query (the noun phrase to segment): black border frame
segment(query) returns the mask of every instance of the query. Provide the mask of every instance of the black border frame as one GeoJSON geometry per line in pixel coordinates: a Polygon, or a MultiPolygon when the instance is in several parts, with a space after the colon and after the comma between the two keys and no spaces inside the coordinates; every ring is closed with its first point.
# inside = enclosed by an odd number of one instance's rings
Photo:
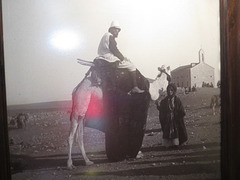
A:
{"type": "MultiPolygon", "coordinates": [[[[221,179],[240,179],[239,166],[240,168],[240,130],[237,129],[240,127],[240,98],[239,94],[240,90],[240,0],[219,0],[220,4],[220,35],[221,57],[221,96],[222,100],[221,111],[221,179]]],[[[7,114],[5,81],[4,58],[4,47],[2,15],[2,1],[0,0],[0,31],[1,35],[0,44],[0,112],[0,179],[5,180],[11,179],[10,161],[10,157],[8,139],[7,114]]]]}
{"type": "Polygon", "coordinates": [[[221,50],[221,96],[222,100],[221,109],[221,179],[240,179],[239,166],[240,168],[240,130],[237,128],[240,127],[240,98],[239,94],[240,90],[240,29],[240,0],[220,0],[220,34],[221,42],[220,40],[221,50]]]}

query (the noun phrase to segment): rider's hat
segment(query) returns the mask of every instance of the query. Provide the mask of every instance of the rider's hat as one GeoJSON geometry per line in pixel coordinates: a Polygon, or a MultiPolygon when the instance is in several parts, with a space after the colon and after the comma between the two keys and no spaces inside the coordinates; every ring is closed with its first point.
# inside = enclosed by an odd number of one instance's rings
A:
{"type": "Polygon", "coordinates": [[[120,29],[118,30],[121,31],[121,28],[118,21],[112,21],[111,26],[110,24],[109,30],[112,28],[120,29]]]}

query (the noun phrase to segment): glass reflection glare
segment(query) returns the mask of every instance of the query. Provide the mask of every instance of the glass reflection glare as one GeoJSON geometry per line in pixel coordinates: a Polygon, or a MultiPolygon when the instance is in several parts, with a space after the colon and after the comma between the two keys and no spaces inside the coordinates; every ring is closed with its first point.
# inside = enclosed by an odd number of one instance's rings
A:
{"type": "Polygon", "coordinates": [[[56,48],[60,50],[71,50],[75,48],[79,45],[80,41],[78,34],[70,30],[62,30],[60,31],[56,31],[52,36],[50,40],[50,44],[56,48]]]}

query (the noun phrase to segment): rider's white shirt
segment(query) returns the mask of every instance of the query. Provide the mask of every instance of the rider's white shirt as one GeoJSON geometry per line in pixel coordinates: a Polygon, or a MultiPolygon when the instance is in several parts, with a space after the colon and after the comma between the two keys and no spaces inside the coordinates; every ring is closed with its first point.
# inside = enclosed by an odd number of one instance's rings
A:
{"type": "Polygon", "coordinates": [[[117,57],[112,54],[109,48],[109,37],[113,35],[112,34],[108,32],[106,33],[105,33],[100,42],[98,49],[98,56],[99,54],[98,58],[103,59],[109,62],[113,62],[120,61],[117,57]]]}

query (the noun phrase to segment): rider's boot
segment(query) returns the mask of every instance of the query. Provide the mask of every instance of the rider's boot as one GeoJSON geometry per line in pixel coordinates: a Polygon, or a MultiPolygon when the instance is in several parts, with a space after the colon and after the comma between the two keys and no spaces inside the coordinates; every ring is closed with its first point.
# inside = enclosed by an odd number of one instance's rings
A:
{"type": "Polygon", "coordinates": [[[130,91],[133,93],[142,93],[146,91],[140,89],[139,87],[138,89],[137,82],[136,77],[137,79],[136,75],[136,71],[132,71],[131,74],[133,81],[133,86],[134,86],[132,90],[130,91]]]}

